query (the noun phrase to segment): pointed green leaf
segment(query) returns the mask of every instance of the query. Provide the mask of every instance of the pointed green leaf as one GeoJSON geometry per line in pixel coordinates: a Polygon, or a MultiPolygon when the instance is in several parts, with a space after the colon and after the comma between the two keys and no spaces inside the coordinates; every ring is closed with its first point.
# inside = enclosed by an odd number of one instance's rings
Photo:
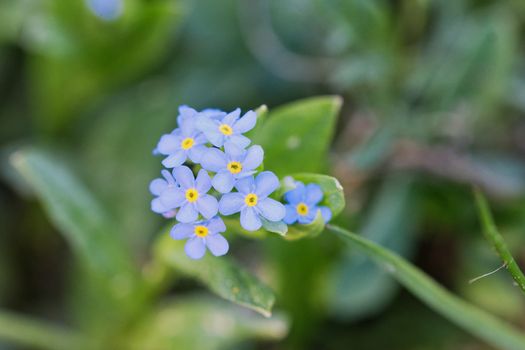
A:
{"type": "Polygon", "coordinates": [[[266,316],[270,316],[273,305],[275,301],[275,297],[271,289],[258,280],[257,278],[236,264],[227,257],[214,257],[208,252],[205,257],[199,260],[191,260],[184,252],[184,241],[177,241],[172,239],[166,232],[158,240],[155,247],[155,253],[158,259],[178,272],[198,280],[212,291],[225,299],[254,310],[266,316]]]}
{"type": "Polygon", "coordinates": [[[261,145],[265,151],[265,168],[274,172],[280,176],[290,173],[299,172],[313,172],[322,171],[327,168],[327,154],[331,141],[338,114],[343,100],[337,96],[323,96],[297,101],[288,105],[270,111],[268,118],[253,136],[253,143],[261,145]]]}
{"type": "Polygon", "coordinates": [[[192,297],[180,298],[164,303],[156,310],[145,318],[136,328],[131,331],[126,340],[129,345],[129,349],[145,350],[192,349],[208,350],[221,349],[231,349],[238,342],[249,339],[279,340],[285,336],[288,328],[286,319],[281,315],[275,315],[270,318],[264,318],[257,314],[221,301],[213,299],[205,295],[197,295],[192,297]]]}

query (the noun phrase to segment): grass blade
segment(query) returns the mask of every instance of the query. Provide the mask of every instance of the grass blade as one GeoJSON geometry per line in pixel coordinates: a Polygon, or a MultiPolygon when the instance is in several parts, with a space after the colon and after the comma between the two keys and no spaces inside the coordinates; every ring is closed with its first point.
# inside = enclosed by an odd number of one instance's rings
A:
{"type": "Polygon", "coordinates": [[[475,189],[474,194],[479,215],[485,237],[494,248],[504,263],[507,269],[521,290],[525,293],[525,276],[517,264],[510,252],[502,236],[498,231],[494,221],[487,202],[480,190],[475,189]]]}
{"type": "Polygon", "coordinates": [[[396,254],[374,243],[344,229],[333,225],[327,225],[327,229],[346,240],[350,245],[368,256],[423,302],[440,314],[465,330],[499,349],[516,350],[525,349],[525,336],[511,326],[488,313],[467,302],[453,295],[416,267],[396,254]]]}

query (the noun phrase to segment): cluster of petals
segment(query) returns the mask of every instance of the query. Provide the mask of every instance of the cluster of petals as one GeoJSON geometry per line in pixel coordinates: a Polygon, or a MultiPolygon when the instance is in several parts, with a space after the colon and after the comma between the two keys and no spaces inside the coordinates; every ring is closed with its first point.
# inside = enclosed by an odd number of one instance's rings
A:
{"type": "Polygon", "coordinates": [[[218,213],[225,216],[240,213],[240,221],[243,228],[250,231],[259,230],[265,221],[282,221],[286,213],[284,205],[268,196],[279,187],[279,180],[272,172],[266,171],[254,177],[263,161],[264,153],[262,147],[255,145],[250,146],[251,140],[243,134],[254,128],[257,117],[256,112],[250,111],[241,116],[241,110],[237,109],[230,113],[210,109],[199,112],[187,106],[181,106],[177,117],[178,127],[168,134],[162,135],[153,153],[165,156],[161,164],[167,169],[161,170],[162,177],[151,181],[150,191],[155,197],[151,203],[151,210],[168,218],[174,217],[178,222],[172,230],[172,238],[177,239],[187,239],[185,250],[189,258],[198,259],[204,257],[207,248],[215,257],[226,254],[229,248],[228,243],[221,233],[227,229],[218,213]],[[190,165],[200,169],[195,177],[190,165]],[[217,191],[220,200],[208,192],[217,191]]]}

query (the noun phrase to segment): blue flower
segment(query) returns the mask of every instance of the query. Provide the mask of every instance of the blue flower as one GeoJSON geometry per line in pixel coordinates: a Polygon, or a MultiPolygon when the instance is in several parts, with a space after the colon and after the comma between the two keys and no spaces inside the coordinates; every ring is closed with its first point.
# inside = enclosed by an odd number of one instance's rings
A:
{"type": "Polygon", "coordinates": [[[164,194],[162,200],[165,205],[172,208],[180,208],[176,215],[176,219],[183,223],[188,223],[197,220],[199,213],[205,218],[209,219],[216,215],[218,210],[218,203],[216,198],[206,193],[211,189],[211,180],[207,172],[203,169],[200,170],[196,179],[190,169],[185,166],[180,166],[173,170],[174,177],[180,188],[174,191],[164,194]]]}
{"type": "Polygon", "coordinates": [[[229,245],[227,241],[220,233],[225,231],[226,227],[222,219],[217,216],[207,221],[200,221],[193,223],[180,223],[174,226],[171,231],[171,236],[177,240],[188,239],[185,248],[186,254],[193,259],[199,259],[203,257],[207,247],[214,256],[221,256],[226,254],[229,249],[229,245]]]}
{"type": "Polygon", "coordinates": [[[307,224],[313,222],[317,214],[319,209],[326,224],[331,219],[332,214],[329,208],[324,206],[318,206],[318,204],[323,198],[323,193],[319,185],[315,184],[309,184],[305,186],[302,182],[296,182],[296,188],[285,193],[284,198],[289,204],[285,204],[286,210],[286,215],[283,221],[287,224],[292,224],[297,221],[301,224],[307,224]]]}
{"type": "Polygon", "coordinates": [[[211,118],[204,116],[200,116],[197,120],[196,125],[206,136],[210,143],[217,147],[221,147],[228,143],[232,143],[241,148],[245,148],[250,144],[251,140],[242,134],[250,130],[255,126],[257,117],[256,113],[252,111],[249,111],[240,118],[241,109],[237,109],[222,118],[211,118]]]}
{"type": "Polygon", "coordinates": [[[176,167],[182,165],[188,158],[195,163],[199,163],[202,156],[207,149],[205,145],[207,142],[206,136],[196,128],[195,123],[199,113],[193,109],[182,105],[179,109],[179,115],[177,119],[179,127],[175,129],[172,133],[163,135],[160,140],[154,152],[169,156],[161,162],[165,167],[170,168],[176,167]]]}
{"type": "Polygon", "coordinates": [[[167,195],[179,189],[179,186],[170,172],[166,170],[162,170],[161,175],[162,173],[163,178],[158,178],[153,180],[150,184],[149,188],[151,193],[157,197],[152,200],[151,204],[151,208],[153,212],[161,214],[167,218],[174,217],[176,213],[173,206],[171,207],[165,203],[163,199],[165,199],[167,195]]]}
{"type": "Polygon", "coordinates": [[[280,221],[284,218],[286,211],[284,205],[275,200],[267,197],[279,187],[279,181],[274,173],[267,171],[263,171],[255,178],[252,176],[245,177],[237,181],[235,187],[239,192],[224,194],[220,200],[219,205],[219,210],[222,215],[231,215],[240,211],[240,221],[243,228],[249,231],[254,231],[259,229],[262,225],[261,217],[271,222],[280,221]]]}
{"type": "Polygon", "coordinates": [[[257,145],[252,146],[246,150],[238,148],[232,144],[225,144],[225,153],[216,148],[211,148],[206,151],[201,160],[201,164],[204,169],[217,173],[212,180],[212,184],[215,189],[222,193],[227,193],[231,191],[234,185],[236,180],[254,174],[257,167],[262,163],[264,155],[262,147],[257,145]]]}
{"type": "Polygon", "coordinates": [[[100,18],[107,21],[111,21],[116,19],[122,14],[123,10],[123,0],[87,0],[88,6],[93,13],[100,18]]]}

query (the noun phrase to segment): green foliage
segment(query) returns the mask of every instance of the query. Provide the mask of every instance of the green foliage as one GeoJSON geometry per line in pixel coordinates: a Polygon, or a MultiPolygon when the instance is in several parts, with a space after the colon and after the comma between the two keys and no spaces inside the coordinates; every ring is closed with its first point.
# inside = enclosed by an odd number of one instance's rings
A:
{"type": "Polygon", "coordinates": [[[327,153],[333,133],[335,124],[342,102],[340,97],[329,96],[331,97],[318,97],[296,102],[270,111],[267,119],[254,136],[253,142],[262,146],[265,151],[265,168],[271,170],[280,176],[301,171],[306,172],[318,172],[327,168],[327,153]],[[291,155],[283,158],[284,154],[291,155]]]}
{"type": "Polygon", "coordinates": [[[195,261],[188,258],[184,253],[184,241],[174,241],[167,233],[163,233],[156,244],[155,250],[156,258],[175,270],[175,271],[198,280],[212,291],[223,298],[233,302],[252,309],[266,316],[270,316],[272,307],[275,301],[275,297],[272,291],[253,276],[226,257],[218,258],[207,254],[203,259],[195,261]]]}
{"type": "Polygon", "coordinates": [[[257,314],[217,301],[206,296],[198,294],[190,297],[182,297],[172,301],[167,301],[161,304],[141,321],[133,330],[133,334],[126,342],[129,349],[146,350],[158,350],[179,348],[184,349],[200,349],[207,350],[231,348],[240,342],[249,339],[277,340],[285,336],[287,329],[287,323],[282,315],[275,315],[270,318],[264,318],[257,314]]]}

